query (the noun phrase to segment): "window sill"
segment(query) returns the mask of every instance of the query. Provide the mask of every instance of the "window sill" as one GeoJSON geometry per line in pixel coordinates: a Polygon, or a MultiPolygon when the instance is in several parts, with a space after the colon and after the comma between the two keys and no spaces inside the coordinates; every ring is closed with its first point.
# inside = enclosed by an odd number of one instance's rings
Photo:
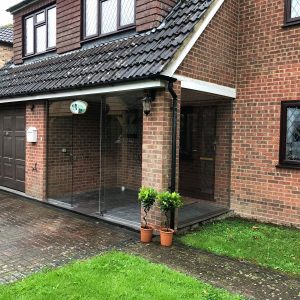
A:
{"type": "Polygon", "coordinates": [[[292,21],[284,23],[282,26],[283,29],[299,25],[300,27],[300,20],[294,20],[296,21],[292,21]]]}
{"type": "Polygon", "coordinates": [[[56,52],[56,48],[52,48],[48,50],[40,53],[28,55],[29,56],[23,56],[23,58],[21,59],[25,60],[27,59],[39,57],[44,55],[50,53],[56,52]]]}
{"type": "Polygon", "coordinates": [[[81,44],[92,41],[99,40],[116,36],[117,37],[121,34],[126,33],[124,32],[135,30],[136,26],[137,25],[132,25],[125,27],[116,31],[105,34],[92,36],[90,37],[83,37],[82,41],[81,39],[81,44]]]}
{"type": "Polygon", "coordinates": [[[300,164],[292,164],[282,163],[278,163],[280,164],[276,165],[276,168],[285,169],[295,169],[300,170],[300,164]]]}

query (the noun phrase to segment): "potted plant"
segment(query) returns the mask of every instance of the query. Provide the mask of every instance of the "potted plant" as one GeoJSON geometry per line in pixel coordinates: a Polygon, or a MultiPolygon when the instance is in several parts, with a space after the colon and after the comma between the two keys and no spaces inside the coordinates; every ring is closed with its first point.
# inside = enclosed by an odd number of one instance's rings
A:
{"type": "Polygon", "coordinates": [[[141,187],[139,191],[138,198],[143,208],[144,212],[143,221],[144,219],[144,224],[142,224],[141,229],[141,242],[148,243],[152,241],[153,229],[152,227],[148,226],[147,217],[148,213],[155,202],[156,200],[157,195],[157,191],[155,189],[148,187],[141,187]]]}
{"type": "Polygon", "coordinates": [[[165,228],[161,228],[160,233],[160,237],[161,245],[164,246],[171,246],[173,241],[173,238],[174,230],[170,228],[170,212],[174,209],[181,207],[183,203],[182,204],[182,199],[179,193],[175,192],[170,193],[172,192],[166,191],[168,192],[163,192],[159,194],[158,193],[157,200],[158,198],[158,203],[162,212],[163,212],[166,218],[165,223],[165,228]]]}

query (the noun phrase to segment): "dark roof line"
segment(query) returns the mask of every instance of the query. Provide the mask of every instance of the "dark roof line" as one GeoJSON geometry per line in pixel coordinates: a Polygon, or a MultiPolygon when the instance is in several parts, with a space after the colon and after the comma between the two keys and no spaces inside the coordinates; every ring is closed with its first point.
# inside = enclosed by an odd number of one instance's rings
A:
{"type": "Polygon", "coordinates": [[[21,2],[14,5],[10,7],[5,11],[12,13],[13,13],[28,5],[30,5],[30,4],[35,2],[39,0],[23,0],[25,1],[21,1],[21,2]]]}

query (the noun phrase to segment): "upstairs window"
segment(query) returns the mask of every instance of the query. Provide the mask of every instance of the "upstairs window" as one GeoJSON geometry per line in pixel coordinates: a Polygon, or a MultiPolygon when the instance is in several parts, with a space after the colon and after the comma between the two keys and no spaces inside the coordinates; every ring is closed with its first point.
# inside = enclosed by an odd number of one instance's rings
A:
{"type": "Polygon", "coordinates": [[[133,27],[134,27],[135,23],[135,0],[84,0],[84,24],[83,33],[85,39],[110,34],[133,27]]]}
{"type": "Polygon", "coordinates": [[[291,24],[295,24],[300,23],[300,0],[285,0],[286,2],[285,8],[286,10],[285,17],[285,21],[287,25],[291,24]]]}
{"type": "Polygon", "coordinates": [[[33,55],[45,52],[56,48],[56,8],[57,7],[53,6],[37,12],[36,13],[26,17],[24,21],[24,42],[24,52],[25,56],[33,55]]]}
{"type": "Polygon", "coordinates": [[[285,165],[300,167],[300,102],[282,102],[281,131],[281,143],[280,160],[280,164],[285,165]]]}

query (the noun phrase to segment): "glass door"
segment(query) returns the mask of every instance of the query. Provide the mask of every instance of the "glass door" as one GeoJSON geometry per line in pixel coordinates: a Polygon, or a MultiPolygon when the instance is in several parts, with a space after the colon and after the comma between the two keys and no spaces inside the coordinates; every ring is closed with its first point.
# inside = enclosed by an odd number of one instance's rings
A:
{"type": "Polygon", "coordinates": [[[48,144],[47,153],[47,189],[48,201],[52,203],[69,207],[73,207],[74,203],[73,202],[73,116],[70,111],[70,101],[62,101],[58,102],[48,102],[48,137],[47,146],[48,144]]]}
{"type": "Polygon", "coordinates": [[[215,164],[215,150],[216,128],[216,111],[215,107],[183,107],[181,112],[180,155],[180,171],[179,188],[182,195],[193,199],[210,200],[214,199],[215,164]]]}
{"type": "Polygon", "coordinates": [[[102,118],[101,122],[102,126],[100,141],[101,145],[101,149],[100,170],[101,174],[100,209],[103,216],[117,222],[127,224],[139,224],[140,220],[140,208],[137,195],[141,184],[142,150],[142,120],[143,116],[142,109],[142,103],[138,98],[123,96],[118,96],[106,97],[105,102],[102,106],[102,118]]]}

